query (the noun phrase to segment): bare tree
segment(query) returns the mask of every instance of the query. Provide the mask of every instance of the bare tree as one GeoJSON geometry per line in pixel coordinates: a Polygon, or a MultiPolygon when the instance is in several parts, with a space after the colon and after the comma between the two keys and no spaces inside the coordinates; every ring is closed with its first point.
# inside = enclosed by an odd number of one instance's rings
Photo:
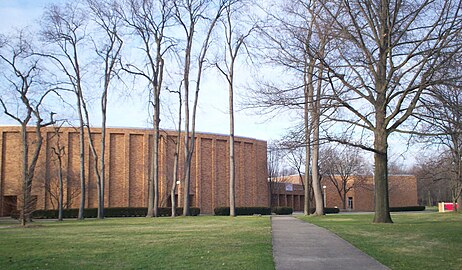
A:
{"type": "Polygon", "coordinates": [[[63,198],[64,194],[63,171],[63,159],[66,154],[65,146],[61,142],[61,138],[60,129],[64,121],[59,126],[55,125],[53,126],[55,141],[55,145],[51,147],[56,159],[58,170],[58,190],[59,188],[58,195],[58,220],[61,221],[63,220],[63,208],[64,200],[63,198]]]}
{"type": "Polygon", "coordinates": [[[342,203],[342,209],[346,209],[346,196],[349,191],[356,188],[360,188],[366,181],[366,177],[367,167],[363,159],[359,154],[359,149],[352,147],[343,147],[343,149],[339,149],[331,147],[327,147],[321,151],[321,171],[323,175],[323,179],[327,179],[335,188],[342,203]]]}
{"type": "Polygon", "coordinates": [[[178,94],[178,102],[179,100],[178,107],[178,116],[177,135],[175,143],[174,161],[173,168],[173,176],[172,180],[171,193],[170,191],[172,209],[171,216],[174,217],[176,216],[176,208],[177,206],[176,201],[176,197],[175,193],[176,193],[177,184],[179,177],[179,160],[181,135],[182,105],[182,99],[181,88],[181,84],[178,91],[170,91],[178,94]]]}
{"type": "Polygon", "coordinates": [[[0,60],[3,65],[1,73],[4,79],[2,81],[3,87],[2,95],[0,95],[0,101],[4,114],[16,121],[22,126],[20,131],[22,151],[22,167],[21,176],[22,190],[21,201],[22,199],[20,218],[22,226],[25,226],[27,222],[31,220],[31,214],[34,209],[35,202],[31,194],[35,171],[41,150],[43,139],[41,129],[54,123],[52,112],[48,121],[42,115],[44,109],[43,104],[48,94],[57,92],[55,88],[46,89],[46,83],[40,78],[43,72],[39,64],[39,59],[33,55],[33,48],[29,41],[30,37],[26,36],[25,32],[21,31],[17,37],[1,37],[0,56],[0,60]],[[35,130],[33,142],[28,133],[27,128],[31,121],[35,121],[35,130]],[[33,147],[31,155],[30,147],[33,147]]]}
{"type": "Polygon", "coordinates": [[[173,0],[174,10],[174,16],[184,33],[185,40],[184,57],[182,60],[183,76],[184,111],[185,141],[184,145],[185,155],[183,186],[184,190],[183,215],[190,216],[190,175],[191,165],[195,144],[195,132],[197,107],[204,65],[210,44],[213,31],[226,5],[229,0],[220,0],[216,1],[210,0],[173,0]],[[190,86],[191,82],[190,75],[192,67],[193,47],[194,43],[200,43],[200,48],[196,59],[197,61],[196,74],[194,82],[195,86],[194,100],[192,106],[192,115],[190,115],[190,86]],[[205,30],[199,41],[195,35],[200,25],[205,30]]]}
{"type": "Polygon", "coordinates": [[[455,179],[452,175],[452,163],[448,157],[444,149],[442,154],[437,151],[433,151],[431,156],[424,158],[420,158],[414,166],[412,170],[417,179],[417,184],[419,204],[424,204],[430,206],[435,206],[438,202],[445,201],[453,201],[454,187],[455,187],[453,181],[455,179]]]}
{"type": "MultiPolygon", "coordinates": [[[[308,104],[308,111],[311,119],[311,127],[306,129],[307,134],[310,128],[312,129],[312,159],[311,163],[312,167],[312,183],[316,205],[315,215],[324,215],[324,206],[320,180],[321,178],[319,167],[320,135],[321,107],[321,99],[324,97],[322,92],[324,85],[321,79],[324,75],[324,67],[322,63],[318,63],[317,59],[308,51],[314,50],[322,57],[326,55],[326,48],[330,31],[329,25],[318,22],[318,14],[321,13],[323,8],[321,4],[314,1],[305,6],[306,10],[311,13],[313,26],[310,27],[312,32],[307,35],[305,43],[307,53],[305,55],[305,70],[304,74],[305,80],[305,104],[308,104]],[[318,45],[313,45],[314,42],[313,37],[317,34],[318,45]]],[[[305,105],[305,111],[307,108],[305,105]]]]}
{"type": "MultiPolygon", "coordinates": [[[[63,156],[61,162],[61,169],[59,166],[59,158],[53,151],[58,149],[56,141],[56,136],[54,135],[49,139],[54,138],[54,146],[50,147],[52,157],[50,162],[53,162],[53,168],[49,172],[50,177],[47,179],[37,179],[39,183],[41,188],[45,190],[47,198],[48,198],[52,209],[58,209],[58,217],[59,215],[59,204],[61,191],[63,195],[62,202],[62,206],[63,210],[73,207],[75,200],[79,199],[80,195],[80,184],[78,178],[76,182],[74,178],[67,176],[68,172],[65,168],[63,156]],[[62,178],[62,184],[61,181],[61,176],[62,178]]],[[[65,146],[60,143],[61,150],[61,154],[65,156],[65,146]]],[[[40,172],[45,168],[38,167],[39,171],[36,172],[36,174],[45,173],[44,171],[40,172]]]]}
{"type": "Polygon", "coordinates": [[[235,70],[236,62],[240,49],[245,43],[245,39],[250,35],[254,28],[252,27],[244,32],[247,33],[241,33],[236,25],[237,20],[236,16],[242,15],[239,11],[243,8],[245,4],[240,3],[240,6],[236,6],[232,1],[228,1],[225,6],[225,12],[226,18],[222,21],[224,29],[225,35],[226,52],[224,57],[225,67],[218,63],[214,64],[220,72],[226,79],[228,85],[229,101],[229,122],[230,127],[229,146],[229,196],[230,216],[236,216],[235,207],[235,175],[234,142],[234,104],[235,70]]]}
{"type": "Polygon", "coordinates": [[[120,29],[121,19],[118,15],[116,2],[113,0],[87,0],[87,4],[89,8],[91,17],[96,26],[94,31],[95,37],[93,40],[96,54],[103,67],[102,69],[103,73],[101,77],[102,81],[101,97],[100,97],[102,118],[101,129],[100,154],[99,157],[91,131],[90,126],[89,114],[84,102],[83,103],[84,114],[87,123],[86,128],[91,152],[94,160],[93,164],[97,182],[98,198],[98,210],[97,219],[104,219],[104,203],[105,177],[106,172],[105,167],[106,131],[107,107],[108,96],[112,79],[117,75],[116,66],[120,59],[120,55],[123,43],[119,33],[120,29]],[[99,32],[103,33],[104,37],[102,40],[97,38],[99,32]]]}
{"type": "Polygon", "coordinates": [[[65,78],[63,85],[71,88],[75,95],[76,109],[78,114],[79,128],[79,144],[81,193],[78,219],[84,219],[85,197],[86,193],[85,178],[85,125],[90,125],[85,120],[84,110],[86,112],[86,105],[83,94],[83,83],[82,78],[84,74],[84,68],[81,64],[81,55],[86,37],[86,29],[88,22],[88,18],[86,12],[78,2],[68,2],[62,6],[54,5],[49,6],[46,10],[42,20],[43,29],[41,35],[45,44],[51,46],[50,52],[44,53],[39,53],[39,55],[47,57],[55,64],[57,69],[62,72],[65,78]]]}
{"type": "Polygon", "coordinates": [[[335,116],[336,123],[343,123],[346,129],[352,130],[356,138],[366,131],[373,136],[373,144],[334,135],[330,137],[335,141],[355,145],[374,153],[375,212],[374,223],[392,223],[389,212],[388,179],[388,138],[390,134],[406,129],[403,124],[412,117],[423,93],[432,86],[456,79],[452,76],[440,76],[439,70],[443,68],[446,62],[459,53],[461,49],[460,36],[461,28],[461,1],[386,1],[363,1],[355,0],[340,2],[342,13],[336,14],[331,7],[336,3],[328,1],[321,1],[325,11],[319,18],[333,27],[335,40],[329,44],[333,49],[329,56],[319,56],[316,51],[312,51],[313,56],[319,58],[325,68],[331,87],[331,96],[337,102],[338,112],[335,116]]]}
{"type": "Polygon", "coordinates": [[[160,138],[159,134],[160,122],[160,98],[163,81],[164,81],[165,55],[171,47],[167,38],[165,32],[173,15],[173,5],[172,1],[164,0],[149,1],[143,0],[127,0],[124,6],[119,11],[123,18],[127,26],[133,33],[133,35],[140,39],[142,44],[140,49],[145,56],[145,62],[139,65],[133,64],[126,64],[124,68],[127,72],[143,78],[149,83],[150,98],[149,102],[152,106],[153,110],[153,140],[151,174],[149,179],[148,206],[147,217],[158,217],[159,193],[159,170],[158,166],[159,152],[159,144],[160,138]]]}
{"type": "MultiPolygon", "coordinates": [[[[461,81],[454,81],[449,85],[443,85],[435,86],[430,94],[426,96],[417,116],[424,124],[421,133],[424,137],[427,143],[441,146],[444,153],[436,162],[445,170],[445,173],[451,184],[452,201],[462,203],[462,111],[461,113],[462,102],[461,81]]],[[[457,62],[458,56],[451,63],[447,63],[448,67],[445,73],[448,74],[454,73],[459,75],[462,70],[461,64],[457,62]]]]}
{"type": "Polygon", "coordinates": [[[297,173],[301,182],[305,189],[304,178],[304,173],[303,169],[305,168],[306,158],[306,154],[304,153],[305,149],[304,147],[298,147],[296,148],[287,150],[286,158],[288,165],[292,167],[297,173]]]}
{"type": "MultiPolygon", "coordinates": [[[[295,127],[303,131],[303,137],[300,133],[297,139],[300,146],[304,146],[306,159],[305,170],[305,185],[313,187],[316,204],[315,215],[324,215],[319,173],[319,147],[321,142],[320,133],[321,120],[325,111],[323,101],[327,84],[323,79],[326,70],[322,61],[311,52],[316,51],[317,56],[324,56],[329,54],[330,49],[328,45],[331,38],[331,26],[327,23],[322,22],[319,18],[326,8],[318,1],[294,1],[276,5],[277,11],[273,5],[266,9],[268,24],[259,28],[265,44],[269,44],[263,48],[265,60],[270,58],[270,62],[279,66],[290,72],[291,79],[295,75],[296,81],[285,82],[281,87],[277,83],[271,84],[265,83],[261,90],[257,91],[257,106],[276,107],[280,106],[303,111],[303,128],[295,127]]],[[[305,214],[309,215],[310,203],[310,192],[306,189],[305,200],[305,214]]],[[[334,11],[340,9],[334,7],[334,11]]]]}

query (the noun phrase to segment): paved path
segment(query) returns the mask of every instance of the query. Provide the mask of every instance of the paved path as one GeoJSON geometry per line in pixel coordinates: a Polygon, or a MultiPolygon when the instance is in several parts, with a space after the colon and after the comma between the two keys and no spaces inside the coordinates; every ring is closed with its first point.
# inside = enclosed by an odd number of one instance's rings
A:
{"type": "Polygon", "coordinates": [[[346,270],[383,270],[388,268],[342,239],[327,230],[300,220],[296,218],[288,216],[272,216],[273,255],[276,265],[276,270],[295,270],[302,269],[333,270],[337,269],[346,270]]]}

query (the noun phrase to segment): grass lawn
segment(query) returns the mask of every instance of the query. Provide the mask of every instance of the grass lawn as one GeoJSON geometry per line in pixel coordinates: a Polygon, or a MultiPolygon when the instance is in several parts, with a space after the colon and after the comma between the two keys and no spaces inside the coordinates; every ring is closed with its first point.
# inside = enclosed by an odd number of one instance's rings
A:
{"type": "Polygon", "coordinates": [[[271,241],[271,226],[269,217],[239,217],[235,218],[225,217],[199,216],[201,217],[155,218],[118,218],[102,220],[88,220],[82,221],[68,220],[61,223],[53,221],[40,221],[32,223],[29,228],[22,228],[0,221],[0,269],[194,269],[274,269],[271,241]]]}
{"type": "Polygon", "coordinates": [[[359,215],[347,214],[329,215],[322,217],[300,217],[301,219],[330,230],[392,269],[462,269],[462,259],[461,255],[462,249],[462,214],[444,213],[424,213],[420,214],[414,213],[409,214],[398,213],[392,214],[393,224],[372,224],[373,215],[359,215]]]}

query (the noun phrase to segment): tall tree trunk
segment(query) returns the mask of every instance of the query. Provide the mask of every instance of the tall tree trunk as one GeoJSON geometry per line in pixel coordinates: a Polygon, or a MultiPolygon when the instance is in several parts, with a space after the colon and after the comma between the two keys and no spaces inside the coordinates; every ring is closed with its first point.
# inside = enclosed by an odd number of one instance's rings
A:
{"type": "Polygon", "coordinates": [[[41,132],[41,124],[42,120],[40,117],[38,112],[34,112],[34,113],[38,119],[37,121],[35,135],[36,136],[35,147],[31,160],[29,160],[29,150],[27,130],[27,124],[29,120],[27,120],[21,123],[21,135],[23,147],[23,169],[22,173],[23,181],[23,202],[21,214],[21,223],[24,227],[28,221],[29,222],[33,220],[31,215],[34,209],[36,201],[33,201],[31,196],[32,190],[32,181],[34,177],[35,168],[40,154],[43,138],[41,132]]]}
{"type": "Polygon", "coordinates": [[[21,126],[21,141],[23,150],[22,153],[22,181],[23,186],[22,187],[23,191],[22,198],[21,214],[20,218],[22,227],[23,225],[24,227],[29,219],[29,216],[27,207],[29,203],[30,199],[30,193],[28,192],[29,188],[28,187],[29,183],[27,171],[28,165],[28,156],[27,127],[25,122],[21,126]]]}
{"type": "Polygon", "coordinates": [[[200,88],[203,69],[203,65],[206,61],[205,57],[210,46],[210,39],[214,28],[221,15],[225,2],[220,2],[217,12],[214,18],[212,18],[204,38],[200,51],[197,64],[197,72],[195,80],[195,95],[192,109],[191,126],[191,136],[189,132],[189,75],[191,64],[191,56],[195,27],[199,18],[203,15],[193,14],[197,11],[192,12],[191,8],[196,9],[201,9],[199,8],[208,1],[203,2],[199,1],[198,6],[194,7],[191,5],[187,8],[189,13],[190,22],[188,31],[185,26],[187,41],[185,52],[185,60],[183,81],[185,93],[185,130],[186,134],[185,139],[185,160],[184,195],[184,204],[183,215],[188,216],[190,215],[190,200],[189,196],[190,184],[190,175],[192,158],[195,146],[195,129],[198,100],[200,88]]]}
{"type": "MultiPolygon", "coordinates": [[[[191,135],[189,147],[187,153],[187,159],[186,157],[187,162],[185,182],[185,188],[184,201],[185,209],[183,209],[183,214],[186,216],[190,216],[190,197],[189,193],[190,187],[190,176],[191,166],[194,150],[195,152],[195,139],[196,141],[195,135],[196,117],[197,111],[198,99],[200,87],[200,79],[201,77],[203,60],[199,62],[199,69],[197,77],[195,94],[192,114],[191,135]]],[[[185,140],[189,141],[188,136],[185,140]]]]}
{"type": "MultiPolygon", "coordinates": [[[[159,72],[155,75],[155,79],[152,81],[153,101],[153,132],[154,130],[153,138],[152,159],[152,163],[149,190],[149,201],[148,206],[147,217],[158,217],[159,195],[159,160],[160,122],[160,92],[163,75],[163,60],[159,59],[156,63],[157,67],[152,69],[159,72]]],[[[160,53],[158,51],[158,56],[160,53]]]]}
{"type": "MultiPolygon", "coordinates": [[[[176,196],[175,194],[177,182],[178,180],[178,153],[179,155],[178,148],[180,147],[176,147],[175,153],[174,155],[173,174],[173,181],[171,190],[170,194],[171,200],[172,209],[171,210],[171,216],[174,217],[176,216],[176,199],[175,201],[176,196]]],[[[178,136],[177,144],[179,145],[179,138],[178,136]]]]}
{"type": "Polygon", "coordinates": [[[104,126],[102,133],[101,153],[100,162],[101,167],[100,170],[101,170],[100,177],[100,182],[98,194],[99,198],[99,213],[98,213],[101,218],[104,218],[105,197],[105,180],[106,182],[105,173],[105,156],[104,151],[105,153],[105,147],[106,129],[104,126]]]}
{"type": "Polygon", "coordinates": [[[104,206],[102,203],[101,190],[102,188],[101,183],[101,179],[100,170],[98,166],[99,158],[96,149],[93,137],[90,126],[90,119],[86,103],[83,97],[82,93],[80,94],[82,109],[84,114],[85,120],[85,128],[87,132],[88,140],[89,150],[92,155],[93,159],[93,165],[94,173],[96,178],[97,190],[97,219],[104,219],[104,206]]]}
{"type": "Polygon", "coordinates": [[[313,128],[313,141],[312,164],[312,182],[314,194],[316,205],[315,215],[324,215],[324,207],[322,190],[320,182],[319,169],[319,117],[316,111],[312,116],[314,121],[312,126],[313,128]]]}
{"type": "MultiPolygon", "coordinates": [[[[58,156],[58,166],[59,164],[58,170],[59,190],[58,212],[58,220],[61,221],[63,220],[63,192],[64,194],[63,186],[63,182],[62,163],[62,157],[60,156],[58,156]]],[[[59,154],[61,154],[59,145],[58,143],[58,148],[59,154]]]]}
{"type": "MultiPolygon", "coordinates": [[[[312,98],[313,94],[312,81],[312,76],[314,68],[313,60],[309,56],[305,54],[304,57],[304,74],[303,78],[304,82],[304,128],[305,134],[304,138],[305,142],[305,172],[304,207],[304,215],[310,215],[311,213],[311,180],[310,172],[311,150],[311,127],[312,129],[310,118],[310,106],[312,106],[312,98]]],[[[305,49],[308,51],[312,32],[308,32],[305,43],[305,49]]]]}
{"type": "Polygon", "coordinates": [[[388,146],[388,135],[386,119],[387,115],[387,99],[386,95],[387,89],[387,65],[390,52],[388,21],[390,2],[383,0],[380,6],[379,17],[381,27],[379,32],[380,36],[378,54],[377,72],[375,84],[375,90],[377,94],[375,102],[375,119],[374,142],[374,158],[375,162],[374,173],[375,195],[375,213],[373,223],[393,223],[389,211],[388,178],[388,158],[387,154],[388,146]]]}
{"type": "MultiPolygon", "coordinates": [[[[316,89],[312,89],[311,108],[312,125],[313,133],[313,142],[312,165],[312,176],[313,188],[316,204],[316,208],[315,215],[324,215],[324,205],[328,205],[324,200],[321,184],[321,179],[319,169],[319,150],[320,146],[319,142],[320,138],[320,125],[321,105],[322,83],[323,72],[324,70],[322,65],[317,67],[318,75],[316,86],[316,89]]],[[[321,55],[324,55],[324,49],[326,40],[323,37],[319,50],[321,55]]],[[[310,73],[310,85],[314,86],[314,81],[312,80],[315,75],[310,73]]],[[[314,67],[316,63],[313,62],[309,65],[314,67]]]]}
{"type": "Polygon", "coordinates": [[[185,121],[184,126],[185,126],[184,149],[184,156],[183,189],[183,216],[190,216],[190,203],[189,199],[190,179],[190,166],[191,166],[189,153],[190,149],[190,142],[189,138],[190,134],[190,121],[189,98],[189,88],[190,84],[189,79],[191,63],[191,52],[193,39],[194,29],[194,24],[191,24],[187,37],[187,45],[185,51],[185,61],[183,78],[184,88],[184,99],[185,117],[185,121]]]}
{"type": "Polygon", "coordinates": [[[81,109],[80,96],[81,95],[77,94],[77,109],[79,116],[79,147],[80,169],[80,175],[81,193],[81,197],[78,216],[78,220],[83,220],[84,218],[84,214],[86,194],[85,171],[85,159],[84,152],[85,154],[84,133],[84,126],[83,117],[81,109]]]}
{"type": "MultiPolygon", "coordinates": [[[[178,93],[179,108],[178,109],[178,122],[177,137],[176,141],[174,157],[173,174],[173,181],[171,191],[171,199],[172,211],[171,216],[174,217],[176,216],[176,197],[175,193],[178,180],[179,168],[179,157],[181,141],[181,127],[182,115],[181,110],[182,112],[182,106],[181,87],[180,87],[177,93],[178,93]]],[[[179,202],[179,196],[178,198],[178,204],[179,202]]]]}
{"type": "Polygon", "coordinates": [[[388,147],[387,140],[387,133],[385,128],[377,128],[374,134],[375,136],[374,147],[377,152],[374,153],[374,158],[375,164],[374,173],[375,195],[375,213],[373,221],[375,223],[393,223],[389,211],[388,181],[388,174],[387,161],[388,163],[387,152],[388,147]]]}
{"type": "MultiPolygon", "coordinates": [[[[155,166],[153,161],[151,161],[151,171],[149,176],[148,185],[148,206],[147,213],[146,217],[153,217],[154,201],[154,185],[153,180],[154,182],[154,176],[155,166]]],[[[151,155],[151,159],[153,160],[155,159],[154,154],[154,150],[153,153],[151,155]]],[[[155,143],[154,139],[153,142],[154,143],[155,143]]]]}
{"type": "MultiPolygon", "coordinates": [[[[105,162],[106,140],[106,131],[107,109],[107,91],[105,90],[102,96],[102,121],[101,142],[100,165],[100,183],[98,193],[99,201],[98,212],[98,216],[104,217],[105,197],[105,179],[106,181],[105,174],[105,162]]],[[[105,89],[107,89],[109,82],[105,81],[105,89]]]]}
{"type": "Polygon", "coordinates": [[[310,207],[311,207],[310,203],[311,199],[310,180],[311,179],[310,174],[311,145],[310,143],[311,139],[311,135],[309,118],[309,99],[307,91],[307,87],[305,83],[305,92],[304,115],[304,119],[305,141],[305,165],[304,186],[305,184],[304,193],[304,215],[310,215],[310,207]]]}
{"type": "Polygon", "coordinates": [[[234,119],[233,96],[233,72],[234,60],[232,60],[229,77],[229,103],[230,125],[229,148],[229,196],[230,216],[236,216],[235,205],[235,174],[234,141],[234,119]]]}
{"type": "Polygon", "coordinates": [[[156,124],[155,126],[154,141],[154,146],[153,150],[155,154],[154,155],[154,164],[155,168],[153,181],[154,187],[154,202],[152,215],[155,217],[159,216],[158,215],[159,197],[159,146],[160,142],[159,129],[159,112],[160,114],[159,105],[159,99],[156,100],[157,105],[155,109],[155,115],[154,120],[156,124]]]}
{"type": "MultiPolygon", "coordinates": [[[[190,200],[189,196],[190,184],[190,161],[186,161],[185,172],[185,176],[183,194],[183,215],[186,216],[190,216],[190,200]]],[[[186,157],[186,160],[190,160],[189,157],[186,157]]],[[[187,154],[188,156],[190,155],[188,154],[187,154]]]]}
{"type": "Polygon", "coordinates": [[[159,146],[159,130],[158,123],[159,125],[158,114],[158,106],[155,105],[153,118],[154,124],[153,144],[151,173],[149,189],[149,196],[148,200],[149,200],[148,208],[147,217],[158,217],[158,203],[159,199],[158,188],[158,169],[159,161],[158,163],[159,150],[158,152],[159,146]]]}

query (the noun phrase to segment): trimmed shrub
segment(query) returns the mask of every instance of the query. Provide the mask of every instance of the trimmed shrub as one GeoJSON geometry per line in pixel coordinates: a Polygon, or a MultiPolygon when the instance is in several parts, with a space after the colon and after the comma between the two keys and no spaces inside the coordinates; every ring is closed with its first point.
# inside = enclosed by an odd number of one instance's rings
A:
{"type": "MultiPolygon", "coordinates": [[[[324,213],[327,214],[335,214],[340,212],[340,209],[338,208],[324,208],[324,213]]],[[[313,214],[315,212],[315,208],[310,208],[310,213],[313,214]]]]}
{"type": "Polygon", "coordinates": [[[289,207],[284,207],[280,206],[278,207],[274,207],[271,211],[277,215],[291,215],[293,212],[293,208],[289,207]]]}
{"type": "MultiPolygon", "coordinates": [[[[271,215],[271,208],[267,207],[236,207],[236,215],[254,215],[258,214],[263,215],[271,215]]],[[[228,207],[218,207],[214,209],[214,214],[217,216],[229,216],[230,214],[230,208],[228,207]]]]}
{"type": "Polygon", "coordinates": [[[423,211],[425,210],[425,206],[406,206],[402,207],[390,207],[390,212],[395,212],[412,211],[423,211]]]}
{"type": "MultiPolygon", "coordinates": [[[[104,217],[145,217],[147,214],[147,207],[115,207],[113,208],[104,208],[104,217]]],[[[58,219],[58,210],[37,210],[32,213],[32,218],[39,219],[58,219]]],[[[79,209],[63,209],[63,218],[77,218],[79,209]]],[[[84,218],[97,218],[97,208],[88,208],[84,210],[84,218]]],[[[171,210],[170,206],[165,208],[159,208],[159,216],[171,216],[171,210]]],[[[191,207],[190,210],[192,216],[196,216],[200,214],[200,208],[195,208],[191,207]]],[[[184,208],[176,208],[176,212],[177,216],[182,215],[183,209],[184,208]]],[[[19,212],[13,216],[13,210],[12,215],[13,218],[19,218],[19,212]]]]}
{"type": "Polygon", "coordinates": [[[230,214],[230,208],[228,207],[216,207],[214,210],[214,215],[219,216],[229,216],[230,214]]]}
{"type": "Polygon", "coordinates": [[[133,207],[128,208],[120,207],[115,207],[113,208],[105,208],[104,211],[104,216],[107,217],[142,217],[146,216],[147,212],[147,208],[145,207],[133,207]]]}
{"type": "MultiPolygon", "coordinates": [[[[190,207],[190,212],[191,216],[198,216],[200,213],[200,208],[192,207],[190,207]]],[[[183,213],[183,209],[182,207],[178,207],[177,209],[176,207],[176,214],[177,216],[181,216],[183,213]]],[[[167,208],[163,208],[163,209],[167,209],[168,213],[168,214],[164,216],[171,216],[171,207],[167,208]]]]}
{"type": "Polygon", "coordinates": [[[327,214],[335,214],[340,212],[340,209],[338,208],[326,208],[324,210],[326,215],[327,214]]]}

